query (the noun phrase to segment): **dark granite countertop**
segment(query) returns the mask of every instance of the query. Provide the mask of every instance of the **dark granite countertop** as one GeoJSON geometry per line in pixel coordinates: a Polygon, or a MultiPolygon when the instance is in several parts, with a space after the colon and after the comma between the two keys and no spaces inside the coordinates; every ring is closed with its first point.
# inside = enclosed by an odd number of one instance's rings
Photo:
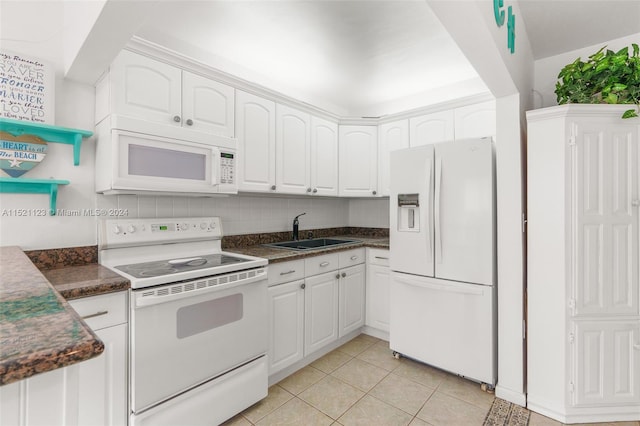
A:
{"type": "Polygon", "coordinates": [[[330,238],[343,239],[349,239],[358,240],[359,242],[351,244],[312,250],[308,251],[300,251],[269,247],[262,245],[255,245],[244,247],[225,248],[225,250],[231,252],[259,257],[267,259],[270,264],[300,259],[313,256],[334,252],[344,251],[361,247],[368,247],[384,249],[389,249],[389,238],[369,237],[365,237],[357,235],[341,235],[330,238]]]}
{"type": "Polygon", "coordinates": [[[73,266],[41,271],[46,278],[61,295],[67,300],[75,299],[119,291],[129,290],[130,286],[130,282],[118,274],[103,266],[98,264],[87,264],[89,265],[73,266]]]}
{"type": "Polygon", "coordinates": [[[45,277],[34,265],[19,247],[0,247],[0,263],[2,270],[0,277],[0,385],[11,383],[37,374],[69,365],[95,357],[103,352],[104,345],[61,295],[56,291],[45,277]]]}

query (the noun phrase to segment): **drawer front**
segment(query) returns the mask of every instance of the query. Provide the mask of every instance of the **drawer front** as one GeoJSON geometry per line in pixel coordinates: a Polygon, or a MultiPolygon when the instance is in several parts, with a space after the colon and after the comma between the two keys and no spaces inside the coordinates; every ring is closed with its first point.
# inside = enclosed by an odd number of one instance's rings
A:
{"type": "Polygon", "coordinates": [[[377,249],[369,248],[368,251],[367,260],[368,264],[372,264],[384,266],[389,266],[389,250],[377,249]]]}
{"type": "Polygon", "coordinates": [[[321,255],[305,258],[305,272],[307,277],[339,269],[339,253],[331,253],[329,254],[321,255]]]}
{"type": "Polygon", "coordinates": [[[342,268],[353,266],[359,264],[365,263],[365,248],[359,248],[342,252],[339,253],[339,267],[342,268]]]}
{"type": "Polygon", "coordinates": [[[128,294],[127,290],[103,295],[71,300],[69,302],[74,309],[94,331],[128,322],[128,294]]]}
{"type": "Polygon", "coordinates": [[[268,285],[271,286],[304,278],[305,274],[305,263],[303,259],[292,261],[272,264],[269,264],[268,269],[268,285]]]}

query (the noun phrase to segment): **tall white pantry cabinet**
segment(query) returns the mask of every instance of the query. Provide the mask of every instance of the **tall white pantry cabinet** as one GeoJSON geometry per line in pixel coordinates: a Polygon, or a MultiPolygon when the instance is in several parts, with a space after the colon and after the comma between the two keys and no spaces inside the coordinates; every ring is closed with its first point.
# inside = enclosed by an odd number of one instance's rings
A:
{"type": "Polygon", "coordinates": [[[640,420],[640,323],[638,286],[639,274],[639,225],[640,193],[639,148],[640,118],[621,120],[622,112],[630,106],[590,105],[565,105],[528,112],[527,185],[528,198],[527,371],[528,408],[565,423],[640,420]]]}

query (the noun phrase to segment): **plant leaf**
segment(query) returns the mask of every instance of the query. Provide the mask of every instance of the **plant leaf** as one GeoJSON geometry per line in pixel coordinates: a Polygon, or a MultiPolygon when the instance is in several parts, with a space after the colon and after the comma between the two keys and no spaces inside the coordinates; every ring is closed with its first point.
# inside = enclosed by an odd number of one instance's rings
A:
{"type": "Polygon", "coordinates": [[[638,117],[638,116],[637,112],[633,109],[628,109],[630,110],[627,110],[623,113],[622,118],[625,119],[636,117],[638,117]]]}

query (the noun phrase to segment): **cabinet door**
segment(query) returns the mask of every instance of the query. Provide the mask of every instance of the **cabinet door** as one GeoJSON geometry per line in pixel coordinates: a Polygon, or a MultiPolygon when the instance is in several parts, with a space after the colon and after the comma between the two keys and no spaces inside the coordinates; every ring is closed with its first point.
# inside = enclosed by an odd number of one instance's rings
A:
{"type": "Polygon", "coordinates": [[[261,192],[274,192],[275,185],[275,103],[245,92],[237,90],[236,95],[236,134],[238,142],[238,191],[261,192]]]}
{"type": "Polygon", "coordinates": [[[577,181],[573,190],[576,201],[576,245],[573,249],[576,261],[574,287],[575,315],[638,315],[638,309],[638,204],[639,196],[638,181],[640,177],[638,169],[638,126],[627,126],[592,123],[577,125],[576,148],[572,169],[577,181]]]}
{"type": "Polygon", "coordinates": [[[313,195],[338,196],[338,128],[337,124],[315,117],[311,117],[311,186],[313,195]]]}
{"type": "Polygon", "coordinates": [[[389,152],[409,147],[409,120],[402,120],[395,122],[382,124],[378,128],[378,187],[379,195],[384,196],[390,196],[390,191],[389,185],[390,177],[390,167],[389,152]]]}
{"type": "Polygon", "coordinates": [[[234,88],[201,76],[184,71],[182,78],[182,122],[184,127],[229,137],[234,137],[234,88]]]}
{"type": "Polygon", "coordinates": [[[78,393],[78,373],[77,364],[62,368],[39,374],[23,380],[0,387],[0,425],[24,425],[28,426],[35,425],[58,426],[78,425],[77,413],[79,408],[78,393]]]}
{"type": "Polygon", "coordinates": [[[410,146],[412,147],[450,141],[454,140],[454,115],[453,110],[448,110],[425,115],[409,119],[410,135],[410,146]]]}
{"type": "Polygon", "coordinates": [[[494,137],[496,132],[496,115],[495,100],[482,103],[476,104],[454,109],[455,133],[455,139],[457,140],[473,138],[494,137]]]}
{"type": "Polygon", "coordinates": [[[292,108],[277,104],[276,109],[276,179],[277,191],[281,193],[304,194],[311,192],[310,181],[310,116],[292,108]]]}
{"type": "Polygon", "coordinates": [[[306,356],[328,344],[334,341],[338,338],[338,314],[339,292],[339,275],[338,271],[326,273],[305,279],[305,319],[304,323],[305,333],[305,340],[304,355],[306,356]]]}
{"type": "Polygon", "coordinates": [[[269,374],[273,374],[303,358],[304,308],[304,280],[299,280],[274,286],[268,288],[270,332],[268,355],[269,365],[269,374]]]}
{"type": "Polygon", "coordinates": [[[388,266],[373,265],[369,265],[367,273],[366,290],[366,325],[384,331],[389,332],[389,327],[390,271],[388,266]]]}
{"type": "Polygon", "coordinates": [[[363,326],[365,322],[365,266],[361,264],[353,267],[340,270],[340,279],[339,320],[339,338],[363,326]]]}
{"type": "Polygon", "coordinates": [[[115,114],[129,115],[165,124],[181,125],[182,118],[181,111],[181,70],[170,65],[124,50],[117,57],[111,66],[110,71],[112,86],[112,109],[115,114]]]}
{"type": "Polygon", "coordinates": [[[613,405],[626,404],[624,405],[640,404],[640,351],[637,347],[640,343],[640,321],[575,321],[574,326],[574,356],[575,364],[573,370],[575,374],[573,381],[574,390],[573,401],[575,406],[613,405]]]}
{"type": "Polygon", "coordinates": [[[126,378],[127,330],[127,323],[95,331],[97,335],[105,343],[105,350],[100,356],[78,364],[79,376],[78,425],[127,425],[128,414],[127,409],[127,382],[126,378]]]}
{"type": "Polygon", "coordinates": [[[377,195],[377,126],[356,126],[347,125],[339,127],[339,196],[370,197],[377,195]]]}

